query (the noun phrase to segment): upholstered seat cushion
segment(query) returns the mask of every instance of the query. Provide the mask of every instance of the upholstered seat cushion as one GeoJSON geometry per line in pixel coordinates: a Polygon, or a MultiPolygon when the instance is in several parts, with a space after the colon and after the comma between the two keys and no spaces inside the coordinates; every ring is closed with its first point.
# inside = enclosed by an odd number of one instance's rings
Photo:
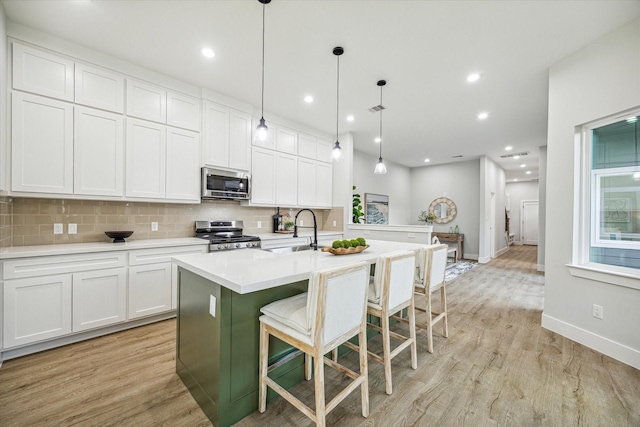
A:
{"type": "Polygon", "coordinates": [[[311,331],[310,324],[308,320],[307,303],[308,293],[303,293],[298,295],[273,302],[261,308],[260,311],[265,315],[271,317],[281,323],[305,335],[310,335],[311,331]]]}

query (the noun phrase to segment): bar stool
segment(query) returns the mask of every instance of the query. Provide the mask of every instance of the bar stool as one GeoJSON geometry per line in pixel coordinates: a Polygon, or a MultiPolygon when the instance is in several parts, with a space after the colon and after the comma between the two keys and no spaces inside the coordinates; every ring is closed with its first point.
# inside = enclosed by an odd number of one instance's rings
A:
{"type": "Polygon", "coordinates": [[[260,318],[259,410],[262,414],[266,409],[267,385],[317,424],[317,426],[325,426],[326,415],[354,390],[359,386],[361,390],[362,408],[362,417],[368,417],[369,413],[367,353],[366,346],[366,309],[369,265],[365,262],[340,267],[321,270],[312,273],[309,281],[308,292],[271,303],[261,308],[263,314],[260,318]],[[288,391],[267,376],[279,363],[268,366],[268,351],[270,334],[275,337],[298,349],[298,354],[305,353],[305,376],[308,381],[311,376],[311,356],[314,360],[315,412],[288,391]],[[357,334],[361,345],[359,356],[360,364],[359,374],[323,356],[357,334]],[[327,404],[325,403],[324,380],[324,363],[354,380],[327,404]]]}
{"type": "Polygon", "coordinates": [[[416,326],[427,330],[428,347],[427,349],[429,353],[433,353],[433,326],[438,322],[443,321],[443,336],[448,338],[448,317],[445,278],[448,250],[448,246],[443,244],[422,247],[420,251],[418,273],[416,278],[415,293],[425,295],[425,309],[416,306],[416,310],[426,313],[426,319],[425,323],[416,322],[416,326]],[[434,312],[432,308],[432,299],[431,294],[440,289],[441,303],[441,312],[434,312]]]}
{"type": "MultiPolygon", "coordinates": [[[[379,318],[381,326],[368,323],[368,327],[381,332],[383,344],[383,357],[368,351],[369,357],[385,366],[385,390],[387,394],[392,394],[391,360],[407,347],[411,346],[411,367],[417,370],[417,353],[414,302],[414,283],[416,256],[413,251],[401,251],[380,256],[377,260],[374,279],[369,285],[367,313],[379,318]],[[409,338],[389,330],[389,319],[393,314],[407,308],[409,328],[409,338]],[[390,337],[403,342],[391,352],[390,337]]],[[[358,346],[346,341],[345,346],[357,350],[358,346]]],[[[333,353],[333,361],[337,359],[337,348],[333,353]]]]}

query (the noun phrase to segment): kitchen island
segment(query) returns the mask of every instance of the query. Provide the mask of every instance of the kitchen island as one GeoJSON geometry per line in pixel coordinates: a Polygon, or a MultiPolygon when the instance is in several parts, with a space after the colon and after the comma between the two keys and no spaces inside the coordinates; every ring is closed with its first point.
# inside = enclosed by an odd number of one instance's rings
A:
{"type": "MultiPolygon", "coordinates": [[[[178,266],[178,287],[176,371],[207,416],[217,426],[228,426],[256,410],[258,406],[259,311],[261,307],[273,301],[306,292],[310,273],[316,270],[364,261],[374,265],[378,256],[398,250],[417,250],[422,246],[417,244],[383,241],[369,241],[370,248],[363,252],[346,256],[335,256],[327,252],[309,250],[283,254],[254,249],[179,256],[172,259],[178,266]]],[[[269,363],[283,362],[269,375],[288,389],[304,379],[304,362],[302,357],[286,359],[293,349],[273,337],[269,347],[269,363]]],[[[269,393],[269,399],[276,395],[269,393]]]]}

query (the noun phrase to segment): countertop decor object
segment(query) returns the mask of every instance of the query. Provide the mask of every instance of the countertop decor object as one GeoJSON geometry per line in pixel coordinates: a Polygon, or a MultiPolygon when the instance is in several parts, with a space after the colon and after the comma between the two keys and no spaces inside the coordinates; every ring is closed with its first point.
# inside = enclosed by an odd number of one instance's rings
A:
{"type": "Polygon", "coordinates": [[[105,234],[109,237],[114,239],[113,243],[124,243],[125,241],[124,239],[129,237],[135,232],[131,231],[105,231],[105,234]]]}
{"type": "Polygon", "coordinates": [[[369,248],[369,245],[364,245],[366,246],[361,246],[345,248],[339,248],[335,249],[330,247],[320,248],[324,252],[329,252],[335,255],[342,255],[353,254],[362,252],[368,248],[369,248]]]}

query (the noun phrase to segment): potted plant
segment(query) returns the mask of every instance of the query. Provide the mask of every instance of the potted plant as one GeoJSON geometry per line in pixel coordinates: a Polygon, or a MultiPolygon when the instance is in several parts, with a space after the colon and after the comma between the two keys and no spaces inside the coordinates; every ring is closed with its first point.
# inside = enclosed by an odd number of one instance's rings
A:
{"type": "Polygon", "coordinates": [[[285,229],[285,230],[290,231],[288,230],[293,230],[295,223],[292,221],[288,221],[284,223],[285,229]]]}
{"type": "Polygon", "coordinates": [[[429,212],[422,210],[424,211],[421,211],[418,217],[418,221],[426,223],[426,225],[431,226],[433,225],[433,222],[436,218],[435,214],[429,212]]]}

